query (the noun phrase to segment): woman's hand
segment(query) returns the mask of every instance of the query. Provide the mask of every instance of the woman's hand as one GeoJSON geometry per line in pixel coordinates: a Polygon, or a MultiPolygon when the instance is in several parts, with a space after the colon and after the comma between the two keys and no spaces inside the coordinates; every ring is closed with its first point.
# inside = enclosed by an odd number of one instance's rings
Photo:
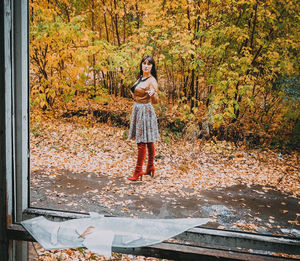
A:
{"type": "Polygon", "coordinates": [[[149,96],[151,97],[155,92],[152,90],[147,91],[145,92],[148,93],[149,96]]]}

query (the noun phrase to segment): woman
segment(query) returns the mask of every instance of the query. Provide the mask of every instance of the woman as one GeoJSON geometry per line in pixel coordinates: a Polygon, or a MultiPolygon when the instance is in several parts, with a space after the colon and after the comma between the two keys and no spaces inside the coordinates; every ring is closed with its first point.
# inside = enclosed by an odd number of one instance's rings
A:
{"type": "Polygon", "coordinates": [[[138,154],[137,161],[134,173],[129,179],[135,181],[142,178],[143,174],[154,176],[155,169],[154,164],[155,149],[154,144],[158,139],[159,135],[158,130],[157,118],[152,105],[158,103],[157,82],[157,77],[155,63],[151,56],[145,56],[140,63],[140,73],[138,81],[133,86],[131,89],[131,93],[135,101],[132,112],[128,139],[132,139],[136,141],[138,148],[138,154]],[[142,171],[144,161],[146,154],[146,146],[148,149],[148,160],[146,172],[142,171]]]}

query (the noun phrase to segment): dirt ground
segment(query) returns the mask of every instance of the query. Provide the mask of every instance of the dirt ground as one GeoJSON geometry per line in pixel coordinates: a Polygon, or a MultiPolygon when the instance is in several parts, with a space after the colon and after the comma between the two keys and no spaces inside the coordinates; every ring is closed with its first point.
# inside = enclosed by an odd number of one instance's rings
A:
{"type": "MultiPolygon", "coordinates": [[[[120,216],[146,218],[164,218],[207,217],[211,220],[204,227],[292,237],[300,237],[299,208],[300,204],[299,155],[295,153],[283,155],[275,151],[265,150],[247,150],[243,147],[239,148],[228,142],[220,141],[216,143],[197,141],[166,142],[162,139],[157,143],[155,162],[156,170],[155,177],[144,176],[143,181],[132,182],[127,179],[132,174],[136,159],[136,143],[126,140],[124,129],[112,127],[105,124],[100,124],[91,128],[67,122],[54,122],[31,132],[30,193],[30,207],[73,211],[82,213],[96,212],[110,216],[120,216]]],[[[153,260],[135,256],[118,255],[113,260],[153,260]]],[[[36,247],[40,255],[44,255],[42,260],[57,260],[45,258],[55,254],[43,251],[37,244],[36,247]]],[[[75,250],[71,253],[93,256],[89,253],[75,250]]],[[[32,258],[37,256],[31,245],[32,258]]],[[[93,260],[88,258],[79,260],[93,260]]]]}
{"type": "MultiPolygon", "coordinates": [[[[159,182],[159,178],[145,177],[143,181],[133,182],[127,182],[126,178],[117,177],[113,178],[93,173],[73,173],[63,170],[54,178],[50,179],[40,171],[33,172],[32,176],[36,181],[35,185],[31,186],[31,201],[33,207],[55,209],[85,213],[90,212],[96,212],[111,216],[124,216],[144,218],[173,218],[196,217],[208,217],[212,220],[204,227],[220,228],[230,230],[241,230],[267,234],[281,234],[300,237],[300,229],[296,222],[288,222],[297,220],[299,209],[299,202],[297,198],[284,195],[273,188],[264,188],[260,186],[253,186],[237,185],[226,188],[204,190],[193,197],[182,197],[175,193],[169,193],[168,196],[157,194],[145,196],[141,196],[134,191],[145,182],[159,182]],[[119,195],[112,190],[105,190],[108,185],[112,187],[127,187],[127,193],[119,195]],[[100,196],[104,189],[105,197],[100,196]]],[[[192,189],[186,189],[190,194],[192,189]]]]}

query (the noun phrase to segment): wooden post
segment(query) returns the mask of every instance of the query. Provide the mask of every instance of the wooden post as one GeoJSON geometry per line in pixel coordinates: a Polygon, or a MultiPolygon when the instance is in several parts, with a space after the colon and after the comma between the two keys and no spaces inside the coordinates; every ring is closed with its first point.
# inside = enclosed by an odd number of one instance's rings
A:
{"type": "MultiPolygon", "coordinates": [[[[4,45],[5,45],[3,40],[1,40],[0,43],[0,256],[2,260],[8,260],[8,256],[9,242],[7,236],[7,217],[6,212],[7,214],[6,203],[6,195],[7,191],[6,186],[6,159],[5,155],[6,145],[5,117],[5,65],[4,67],[5,61],[5,50],[4,45]]],[[[4,39],[4,22],[5,18],[4,9],[4,4],[2,0],[0,3],[0,39],[3,39],[4,39]]]]}
{"type": "Polygon", "coordinates": [[[28,260],[27,247],[27,242],[17,241],[13,240],[9,241],[7,229],[12,223],[22,220],[22,211],[28,207],[28,187],[27,183],[28,161],[28,109],[28,66],[28,0],[5,0],[0,2],[0,105],[0,259],[12,261],[16,260],[21,261],[28,260]]]}
{"type": "MultiPolygon", "coordinates": [[[[15,194],[14,196],[16,209],[15,210],[14,222],[19,222],[23,220],[23,211],[28,208],[28,178],[29,156],[29,145],[28,140],[29,126],[28,122],[29,110],[29,83],[28,85],[29,78],[28,49],[29,51],[28,26],[28,0],[13,0],[13,28],[12,32],[13,38],[13,75],[14,105],[14,134],[15,132],[14,143],[15,148],[14,153],[14,162],[15,194]]],[[[28,247],[27,242],[21,241],[15,241],[13,250],[16,261],[28,261],[28,247]]]]}

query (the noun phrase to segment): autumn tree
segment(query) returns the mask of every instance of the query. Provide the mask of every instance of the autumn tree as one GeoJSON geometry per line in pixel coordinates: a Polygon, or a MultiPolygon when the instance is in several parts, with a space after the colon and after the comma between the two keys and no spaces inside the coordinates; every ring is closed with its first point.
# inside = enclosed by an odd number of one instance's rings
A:
{"type": "Polygon", "coordinates": [[[155,57],[158,69],[161,95],[166,97],[166,101],[182,112],[182,121],[202,121],[207,116],[215,127],[222,125],[235,124],[266,133],[275,133],[288,125],[290,133],[298,123],[299,113],[299,96],[291,96],[290,93],[298,93],[299,85],[299,41],[299,3],[294,0],[287,1],[273,0],[266,1],[252,0],[226,1],[212,0],[177,0],[171,1],[155,0],[151,1],[121,0],[88,0],[84,1],[66,0],[38,1],[32,0],[30,4],[30,50],[32,81],[31,90],[35,102],[44,108],[48,106],[52,107],[57,99],[71,100],[74,95],[79,94],[90,99],[96,99],[105,94],[125,97],[129,97],[129,88],[135,80],[139,69],[139,61],[143,55],[149,54],[155,57]]]}

